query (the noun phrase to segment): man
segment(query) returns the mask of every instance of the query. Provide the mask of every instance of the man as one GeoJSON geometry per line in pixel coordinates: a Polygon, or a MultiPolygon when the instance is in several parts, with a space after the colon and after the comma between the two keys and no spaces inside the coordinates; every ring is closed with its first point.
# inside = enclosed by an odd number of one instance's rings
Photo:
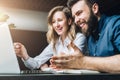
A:
{"type": "Polygon", "coordinates": [[[89,56],[85,56],[84,53],[83,53],[77,49],[77,48],[73,43],[72,45],[75,51],[74,53],[76,53],[73,55],[69,55],[53,56],[51,60],[51,63],[54,68],[71,68],[82,69],[97,70],[103,72],[115,73],[120,72],[120,16],[118,15],[111,16],[107,16],[103,14],[102,15],[99,8],[101,8],[95,0],[68,0],[68,5],[71,9],[74,20],[77,25],[81,30],[83,34],[85,34],[88,40],[87,39],[89,54],[89,56]]]}

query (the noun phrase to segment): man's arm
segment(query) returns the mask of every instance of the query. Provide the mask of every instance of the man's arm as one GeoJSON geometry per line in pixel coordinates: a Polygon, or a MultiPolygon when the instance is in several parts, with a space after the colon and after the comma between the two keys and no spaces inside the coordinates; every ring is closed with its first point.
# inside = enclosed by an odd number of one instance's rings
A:
{"type": "Polygon", "coordinates": [[[73,55],[64,55],[54,56],[51,58],[51,62],[53,66],[54,64],[54,67],[59,68],[61,68],[66,69],[64,68],[71,69],[84,69],[95,70],[103,72],[116,73],[120,72],[120,54],[112,56],[106,57],[94,57],[84,56],[82,52],[73,44],[71,44],[71,45],[75,51],[73,55]]]}
{"type": "Polygon", "coordinates": [[[78,67],[81,67],[83,69],[98,70],[99,71],[106,72],[115,73],[120,72],[120,55],[114,55],[116,56],[106,57],[90,57],[84,56],[82,61],[84,62],[79,61],[78,65],[79,64],[82,64],[78,67]]]}
{"type": "Polygon", "coordinates": [[[53,56],[51,60],[52,64],[53,65],[57,68],[68,69],[81,69],[96,70],[102,72],[116,73],[120,72],[120,55],[110,56],[112,57],[92,57],[77,55],[62,55],[60,56],[53,56]]]}

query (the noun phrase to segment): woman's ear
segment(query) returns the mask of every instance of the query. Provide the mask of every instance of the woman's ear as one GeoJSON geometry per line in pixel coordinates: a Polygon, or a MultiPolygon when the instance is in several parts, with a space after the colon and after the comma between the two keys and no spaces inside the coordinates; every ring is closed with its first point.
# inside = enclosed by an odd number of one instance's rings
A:
{"type": "Polygon", "coordinates": [[[98,4],[96,3],[94,3],[92,7],[93,12],[94,14],[98,14],[99,8],[98,4]]]}
{"type": "Polygon", "coordinates": [[[69,18],[68,21],[68,25],[71,25],[72,23],[72,19],[69,18]]]}

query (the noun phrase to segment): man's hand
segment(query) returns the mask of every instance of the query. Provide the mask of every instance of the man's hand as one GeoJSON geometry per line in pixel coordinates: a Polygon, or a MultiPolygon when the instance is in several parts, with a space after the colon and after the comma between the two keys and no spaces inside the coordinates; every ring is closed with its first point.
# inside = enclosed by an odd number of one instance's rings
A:
{"type": "Polygon", "coordinates": [[[68,69],[73,68],[77,68],[75,69],[79,68],[80,69],[82,65],[84,55],[83,57],[83,53],[78,49],[80,48],[76,48],[78,47],[72,43],[70,44],[73,49],[74,49],[74,53],[72,54],[66,54],[68,55],[64,54],[64,55],[53,56],[50,61],[51,62],[51,66],[53,66],[55,68],[61,68],[63,69],[68,68],[66,69],[70,68],[68,69]]]}

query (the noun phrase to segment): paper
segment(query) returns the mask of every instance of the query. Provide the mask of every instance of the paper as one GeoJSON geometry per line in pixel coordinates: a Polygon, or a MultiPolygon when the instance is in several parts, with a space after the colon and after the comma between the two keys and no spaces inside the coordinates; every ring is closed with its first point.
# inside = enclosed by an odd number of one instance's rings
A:
{"type": "Polygon", "coordinates": [[[73,69],[67,69],[57,70],[50,68],[45,68],[43,69],[42,70],[42,71],[54,73],[63,73],[76,74],[97,74],[101,72],[98,71],[89,70],[85,70],[73,69]]]}

